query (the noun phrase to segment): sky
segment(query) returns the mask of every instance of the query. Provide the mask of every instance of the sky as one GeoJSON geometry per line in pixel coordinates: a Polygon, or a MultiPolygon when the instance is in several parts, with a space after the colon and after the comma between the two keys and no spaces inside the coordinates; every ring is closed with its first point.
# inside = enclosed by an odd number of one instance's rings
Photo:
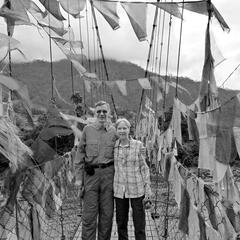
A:
{"type": "MultiPolygon", "coordinates": [[[[217,85],[225,88],[240,90],[240,66],[223,86],[221,85],[240,62],[240,18],[239,13],[240,5],[240,1],[236,0],[211,0],[222,15],[231,29],[229,33],[223,32],[219,24],[213,21],[211,28],[217,46],[226,60],[216,67],[215,74],[217,85]]],[[[151,4],[148,8],[147,23],[148,40],[141,42],[138,41],[131,26],[130,22],[123,8],[119,5],[118,10],[118,14],[120,18],[120,28],[114,31],[97,11],[97,19],[105,57],[122,61],[132,62],[144,68],[145,70],[152,28],[153,18],[155,9],[151,4]]],[[[204,58],[205,33],[207,21],[207,17],[196,13],[192,13],[188,11],[184,11],[184,17],[182,35],[181,53],[180,58],[179,75],[190,78],[196,81],[200,81],[204,58]]],[[[13,37],[21,42],[20,50],[26,55],[26,60],[17,52],[13,54],[13,61],[23,62],[21,61],[44,60],[49,61],[49,43],[47,35],[42,31],[33,26],[16,26],[13,37]]],[[[166,32],[163,39],[163,48],[161,74],[167,73],[175,75],[177,67],[177,58],[180,28],[180,19],[173,17],[172,23],[168,70],[166,73],[166,62],[167,36],[168,26],[165,27],[166,32]]],[[[66,58],[53,42],[53,60],[55,61],[66,58]]],[[[79,39],[79,21],[71,17],[70,22],[75,34],[75,39],[79,39]]],[[[83,14],[82,25],[83,43],[87,45],[86,34],[86,28],[84,22],[86,18],[84,10],[83,14]]],[[[0,33],[6,33],[6,24],[1,19],[0,24],[0,33]]],[[[90,45],[91,53],[93,53],[94,46],[91,40],[91,33],[92,21],[89,22],[90,30],[90,45]]],[[[86,45],[82,52],[86,55],[88,54],[86,45]]],[[[166,14],[166,25],[168,23],[170,15],[166,14]]],[[[149,70],[155,70],[152,66],[149,70]]],[[[4,55],[2,51],[0,56],[4,55]]],[[[0,4],[4,1],[0,0],[0,4]]],[[[67,28],[67,21],[65,25],[67,28]]]]}

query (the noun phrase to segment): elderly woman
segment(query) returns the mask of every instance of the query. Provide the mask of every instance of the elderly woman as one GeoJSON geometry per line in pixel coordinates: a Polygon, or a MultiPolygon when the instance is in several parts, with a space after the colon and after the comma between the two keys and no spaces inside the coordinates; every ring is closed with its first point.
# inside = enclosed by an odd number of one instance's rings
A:
{"type": "Polygon", "coordinates": [[[128,221],[129,203],[131,204],[133,216],[133,220],[135,231],[135,239],[140,240],[146,240],[145,227],[145,212],[143,204],[144,200],[148,199],[151,193],[150,184],[150,178],[149,169],[145,161],[142,142],[129,138],[130,124],[128,120],[123,118],[124,119],[118,119],[116,123],[116,128],[119,138],[116,142],[114,150],[114,164],[115,168],[114,183],[114,194],[116,205],[116,217],[119,240],[128,240],[128,221]]]}

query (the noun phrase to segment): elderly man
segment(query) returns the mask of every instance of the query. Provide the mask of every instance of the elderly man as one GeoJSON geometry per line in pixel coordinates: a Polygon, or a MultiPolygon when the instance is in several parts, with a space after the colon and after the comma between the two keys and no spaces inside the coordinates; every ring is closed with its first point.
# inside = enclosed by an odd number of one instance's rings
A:
{"type": "Polygon", "coordinates": [[[96,120],[95,122],[84,127],[81,140],[80,141],[75,162],[76,180],[77,185],[83,186],[83,205],[82,228],[82,240],[96,240],[96,229],[98,229],[98,240],[107,240],[111,238],[111,234],[113,213],[113,189],[114,167],[113,165],[114,147],[117,137],[115,128],[111,124],[110,117],[110,108],[109,104],[103,101],[101,101],[95,104],[95,112],[96,120]]]}

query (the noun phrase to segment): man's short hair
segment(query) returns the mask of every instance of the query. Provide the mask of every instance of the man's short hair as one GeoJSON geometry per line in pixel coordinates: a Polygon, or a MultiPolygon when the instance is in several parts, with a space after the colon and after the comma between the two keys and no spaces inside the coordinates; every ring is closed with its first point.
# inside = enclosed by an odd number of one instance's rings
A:
{"type": "Polygon", "coordinates": [[[108,105],[109,107],[109,104],[107,102],[103,101],[97,101],[99,102],[95,103],[95,107],[101,106],[104,105],[108,105]]]}
{"type": "Polygon", "coordinates": [[[107,102],[103,101],[97,101],[99,102],[95,103],[95,108],[100,107],[104,105],[106,105],[109,113],[110,113],[110,106],[107,102]]]}

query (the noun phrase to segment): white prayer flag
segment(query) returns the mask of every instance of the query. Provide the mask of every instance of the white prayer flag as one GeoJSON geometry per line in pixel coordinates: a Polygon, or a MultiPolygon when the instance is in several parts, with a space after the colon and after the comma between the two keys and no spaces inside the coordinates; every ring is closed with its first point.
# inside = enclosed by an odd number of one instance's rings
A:
{"type": "Polygon", "coordinates": [[[152,89],[149,81],[148,78],[139,78],[137,79],[139,83],[143,89],[152,89]]]}
{"type": "Polygon", "coordinates": [[[139,41],[142,41],[146,40],[147,34],[146,28],[147,16],[147,4],[145,3],[121,3],[122,6],[126,12],[128,16],[134,31],[139,41]]]}
{"type": "Polygon", "coordinates": [[[119,80],[115,81],[115,82],[118,87],[120,91],[123,95],[127,96],[126,81],[127,80],[119,80]]]}

